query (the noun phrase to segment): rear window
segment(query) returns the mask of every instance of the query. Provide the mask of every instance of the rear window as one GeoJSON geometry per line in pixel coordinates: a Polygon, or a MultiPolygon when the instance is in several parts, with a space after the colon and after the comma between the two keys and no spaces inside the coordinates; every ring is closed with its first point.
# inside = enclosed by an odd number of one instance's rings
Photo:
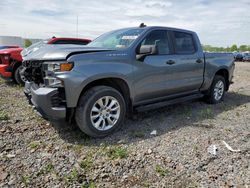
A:
{"type": "Polygon", "coordinates": [[[176,53],[181,54],[193,54],[196,50],[195,51],[195,46],[192,34],[181,32],[174,32],[174,37],[175,49],[176,53]]]}

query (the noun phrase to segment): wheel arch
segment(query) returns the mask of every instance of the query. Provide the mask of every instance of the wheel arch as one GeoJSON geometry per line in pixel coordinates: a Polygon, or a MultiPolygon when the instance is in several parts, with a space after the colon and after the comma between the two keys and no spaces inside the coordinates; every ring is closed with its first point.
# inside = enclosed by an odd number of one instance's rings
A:
{"type": "Polygon", "coordinates": [[[13,79],[14,77],[14,73],[18,67],[22,65],[22,62],[17,61],[15,60],[11,60],[12,74],[13,79]]]}
{"type": "Polygon", "coordinates": [[[132,109],[132,103],[131,94],[131,90],[128,83],[123,79],[118,77],[107,77],[105,78],[101,78],[93,80],[86,84],[82,89],[80,95],[78,99],[78,104],[80,99],[80,98],[83,94],[84,93],[91,88],[95,87],[96,86],[108,86],[113,88],[117,90],[121,93],[125,100],[128,111],[129,113],[132,109]]]}
{"type": "Polygon", "coordinates": [[[222,68],[218,70],[217,71],[215,74],[215,75],[219,75],[223,77],[224,77],[226,84],[226,91],[228,91],[230,83],[229,82],[229,72],[226,68],[222,68]]]}

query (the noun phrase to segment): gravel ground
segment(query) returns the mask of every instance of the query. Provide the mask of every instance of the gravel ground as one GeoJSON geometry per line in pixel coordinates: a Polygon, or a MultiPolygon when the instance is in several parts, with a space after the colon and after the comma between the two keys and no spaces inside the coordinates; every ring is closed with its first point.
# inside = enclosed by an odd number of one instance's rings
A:
{"type": "Polygon", "coordinates": [[[237,63],[234,82],[226,96],[223,103],[216,105],[209,105],[201,101],[197,101],[171,106],[157,110],[136,114],[134,120],[128,119],[121,130],[107,138],[101,139],[92,139],[81,133],[77,127],[63,123],[51,123],[40,118],[27,103],[21,88],[5,81],[0,80],[0,187],[245,187],[250,186],[250,76],[250,63],[237,63]],[[230,151],[222,141],[224,141],[236,151],[230,151]],[[217,147],[214,155],[212,150],[208,153],[208,148],[217,147]],[[153,131],[156,130],[156,134],[149,134],[153,131]]]}

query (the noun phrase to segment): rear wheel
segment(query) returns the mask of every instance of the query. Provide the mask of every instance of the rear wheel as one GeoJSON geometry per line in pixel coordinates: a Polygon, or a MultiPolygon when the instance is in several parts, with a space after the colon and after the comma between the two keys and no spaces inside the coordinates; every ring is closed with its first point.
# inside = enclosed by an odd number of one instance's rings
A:
{"type": "Polygon", "coordinates": [[[123,122],[125,115],[126,111],[126,107],[124,99],[122,95],[115,89],[111,87],[105,86],[97,86],[90,89],[83,94],[80,98],[78,106],[76,110],[75,117],[76,122],[78,126],[82,131],[90,136],[95,137],[103,137],[108,135],[112,133],[120,127],[123,122]]]}
{"type": "Polygon", "coordinates": [[[26,80],[27,79],[23,76],[22,72],[23,68],[21,65],[17,67],[14,71],[14,80],[17,84],[21,85],[25,85],[24,84],[26,80]]]}
{"type": "Polygon", "coordinates": [[[219,75],[215,75],[214,79],[210,88],[209,91],[208,95],[206,97],[207,102],[211,104],[215,104],[221,102],[223,100],[225,92],[226,84],[224,77],[223,77],[219,75]]]}

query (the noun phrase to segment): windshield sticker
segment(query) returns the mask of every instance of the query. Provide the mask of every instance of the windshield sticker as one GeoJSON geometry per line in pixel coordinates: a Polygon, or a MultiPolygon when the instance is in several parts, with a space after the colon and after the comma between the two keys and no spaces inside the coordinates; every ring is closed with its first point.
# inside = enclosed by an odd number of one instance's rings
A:
{"type": "Polygon", "coordinates": [[[123,36],[122,39],[127,40],[134,40],[139,36],[132,35],[134,36],[123,36]]]}

